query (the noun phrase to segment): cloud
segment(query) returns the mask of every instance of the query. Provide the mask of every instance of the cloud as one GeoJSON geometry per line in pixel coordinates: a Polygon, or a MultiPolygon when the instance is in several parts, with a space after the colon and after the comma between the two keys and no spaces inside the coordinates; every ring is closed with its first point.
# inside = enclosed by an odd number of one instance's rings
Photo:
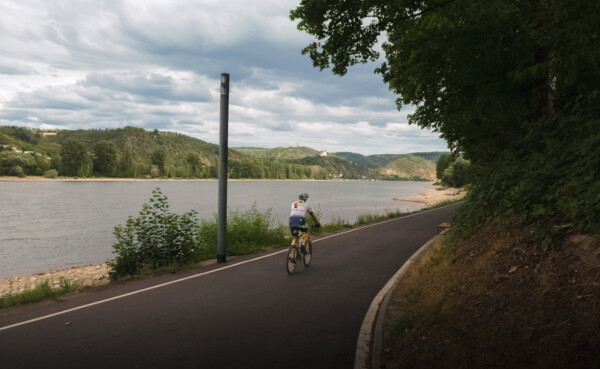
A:
{"type": "Polygon", "coordinates": [[[353,151],[367,154],[372,153],[443,150],[446,144],[434,134],[406,124],[410,109],[397,112],[395,102],[396,98],[373,70],[378,63],[353,66],[344,78],[313,68],[311,60],[299,52],[311,41],[311,37],[298,31],[295,24],[289,20],[289,10],[298,6],[297,0],[218,1],[214,0],[129,0],[102,2],[75,2],[63,0],[9,1],[0,2],[0,42],[3,52],[0,58],[0,124],[76,129],[111,128],[133,125],[148,129],[172,130],[218,144],[219,133],[219,79],[222,72],[231,73],[230,115],[230,145],[268,147],[302,145],[336,151],[353,151]]]}

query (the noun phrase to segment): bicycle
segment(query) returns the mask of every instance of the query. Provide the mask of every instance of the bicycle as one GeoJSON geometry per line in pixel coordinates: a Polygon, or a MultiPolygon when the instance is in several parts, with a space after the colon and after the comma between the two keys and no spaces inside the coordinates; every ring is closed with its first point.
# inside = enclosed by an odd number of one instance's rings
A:
{"type": "Polygon", "coordinates": [[[312,242],[310,237],[308,229],[306,232],[296,231],[293,234],[293,240],[291,246],[289,247],[286,259],[286,269],[288,274],[292,275],[296,269],[297,264],[299,264],[301,259],[305,267],[309,267],[312,257],[313,250],[312,247],[312,242]],[[304,246],[304,249],[301,248],[304,246]]]}

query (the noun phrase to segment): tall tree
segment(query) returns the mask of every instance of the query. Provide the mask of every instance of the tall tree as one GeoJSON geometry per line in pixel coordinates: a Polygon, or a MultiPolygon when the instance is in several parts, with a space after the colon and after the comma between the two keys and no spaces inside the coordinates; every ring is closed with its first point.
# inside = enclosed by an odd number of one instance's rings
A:
{"type": "Polygon", "coordinates": [[[95,155],[93,163],[94,171],[102,175],[110,177],[114,176],[116,171],[117,159],[116,148],[114,143],[105,140],[101,140],[94,145],[94,153],[95,155]]]}
{"type": "Polygon", "coordinates": [[[72,137],[69,137],[62,142],[61,148],[62,170],[64,175],[71,176],[85,176],[90,174],[91,164],[90,156],[87,151],[85,144],[76,138],[72,137]]]}
{"type": "MultiPolygon", "coordinates": [[[[298,28],[315,36],[317,40],[304,49],[302,53],[309,54],[315,66],[322,69],[332,66],[333,73],[344,75],[350,65],[379,59],[379,40],[386,59],[377,70],[392,90],[399,95],[397,106],[411,105],[417,108],[409,117],[409,122],[439,132],[454,152],[460,152],[476,166],[472,198],[484,199],[487,209],[519,214],[526,220],[541,218],[545,223],[572,222],[584,229],[600,229],[600,221],[592,215],[600,209],[600,199],[593,194],[600,190],[600,179],[597,169],[600,155],[592,148],[600,145],[599,121],[600,107],[600,58],[600,1],[531,0],[521,1],[490,0],[483,2],[463,0],[366,0],[302,0],[300,6],[291,12],[291,19],[299,20],[298,28]]],[[[481,214],[479,219],[488,219],[488,214],[481,214]]]]}
{"type": "Polygon", "coordinates": [[[166,173],[166,153],[165,149],[161,147],[153,151],[152,155],[151,156],[152,163],[157,166],[162,176],[166,173]]]}

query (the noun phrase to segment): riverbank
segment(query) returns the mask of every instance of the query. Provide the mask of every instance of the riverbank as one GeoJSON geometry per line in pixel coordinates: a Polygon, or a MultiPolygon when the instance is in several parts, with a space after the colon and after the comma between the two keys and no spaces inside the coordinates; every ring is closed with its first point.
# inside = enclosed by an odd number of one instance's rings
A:
{"type": "MultiPolygon", "coordinates": [[[[65,177],[49,178],[41,176],[29,176],[21,178],[14,176],[0,176],[0,182],[171,182],[175,181],[190,182],[215,182],[219,180],[216,178],[195,178],[191,179],[181,178],[112,178],[104,177],[100,178],[80,177],[65,177]]],[[[293,182],[297,181],[318,182],[354,181],[370,181],[366,179],[341,179],[337,178],[327,179],[272,179],[268,178],[260,179],[254,179],[250,178],[246,179],[234,179],[228,178],[228,182],[242,182],[246,181],[261,182],[293,182]]]]}
{"type": "MultiPolygon", "coordinates": [[[[107,264],[102,264],[90,265],[50,271],[45,273],[39,273],[30,276],[7,278],[0,279],[0,297],[10,294],[20,293],[34,288],[47,280],[52,287],[56,287],[60,286],[61,282],[66,282],[79,288],[92,287],[108,284],[109,282],[107,264]]],[[[431,207],[441,202],[451,200],[460,200],[464,195],[464,191],[460,189],[446,188],[439,186],[431,186],[429,191],[423,192],[418,196],[405,199],[395,199],[398,200],[419,202],[425,204],[425,207],[431,207]]],[[[40,178],[37,180],[49,180],[42,177],[28,177],[28,181],[32,178],[40,178]]],[[[137,180],[144,181],[143,179],[135,179],[137,180]]]]}
{"type": "Polygon", "coordinates": [[[463,188],[457,188],[447,187],[439,185],[432,185],[427,187],[431,190],[421,193],[417,196],[400,198],[395,198],[393,200],[414,202],[421,203],[425,204],[425,207],[429,207],[434,206],[442,202],[450,200],[462,200],[466,194],[466,190],[463,188]]]}

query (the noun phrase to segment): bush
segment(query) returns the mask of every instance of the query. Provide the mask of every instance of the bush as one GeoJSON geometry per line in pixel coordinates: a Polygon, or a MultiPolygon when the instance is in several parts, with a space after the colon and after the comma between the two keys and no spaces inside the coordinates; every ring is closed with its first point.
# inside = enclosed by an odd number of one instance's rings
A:
{"type": "MultiPolygon", "coordinates": [[[[211,221],[199,222],[196,211],[191,211],[182,215],[172,214],[168,211],[167,197],[162,194],[158,187],[153,192],[148,204],[144,204],[137,218],[129,217],[125,224],[116,226],[113,232],[118,241],[112,246],[117,257],[107,263],[111,269],[108,274],[112,280],[134,275],[145,269],[154,269],[174,264],[189,264],[216,257],[217,247],[217,216],[211,221]]],[[[249,254],[261,251],[265,246],[272,245],[282,246],[286,244],[287,227],[275,223],[271,215],[271,211],[259,212],[255,203],[249,210],[229,212],[227,219],[227,255],[249,254]]]]}
{"type": "Polygon", "coordinates": [[[11,175],[16,176],[20,178],[22,178],[26,177],[26,176],[25,172],[21,166],[14,166],[8,169],[8,174],[11,175]]]}
{"type": "Polygon", "coordinates": [[[111,269],[109,273],[111,280],[116,280],[122,277],[136,274],[144,267],[153,269],[175,263],[188,263],[195,260],[195,252],[199,246],[197,238],[198,230],[197,212],[193,211],[180,215],[169,213],[169,206],[167,202],[167,197],[163,195],[159,188],[152,191],[152,196],[149,200],[150,204],[144,204],[137,218],[130,217],[124,226],[119,225],[115,227],[113,232],[118,241],[113,246],[113,253],[118,254],[116,258],[107,263],[111,269]]]}
{"type": "Polygon", "coordinates": [[[45,171],[43,175],[46,178],[56,178],[58,177],[58,173],[56,169],[50,169],[52,170],[45,171]]]}
{"type": "Polygon", "coordinates": [[[471,179],[471,173],[470,164],[467,160],[461,159],[457,159],[455,162],[451,163],[449,167],[444,170],[442,177],[442,182],[447,185],[458,188],[470,183],[471,179]]]}

